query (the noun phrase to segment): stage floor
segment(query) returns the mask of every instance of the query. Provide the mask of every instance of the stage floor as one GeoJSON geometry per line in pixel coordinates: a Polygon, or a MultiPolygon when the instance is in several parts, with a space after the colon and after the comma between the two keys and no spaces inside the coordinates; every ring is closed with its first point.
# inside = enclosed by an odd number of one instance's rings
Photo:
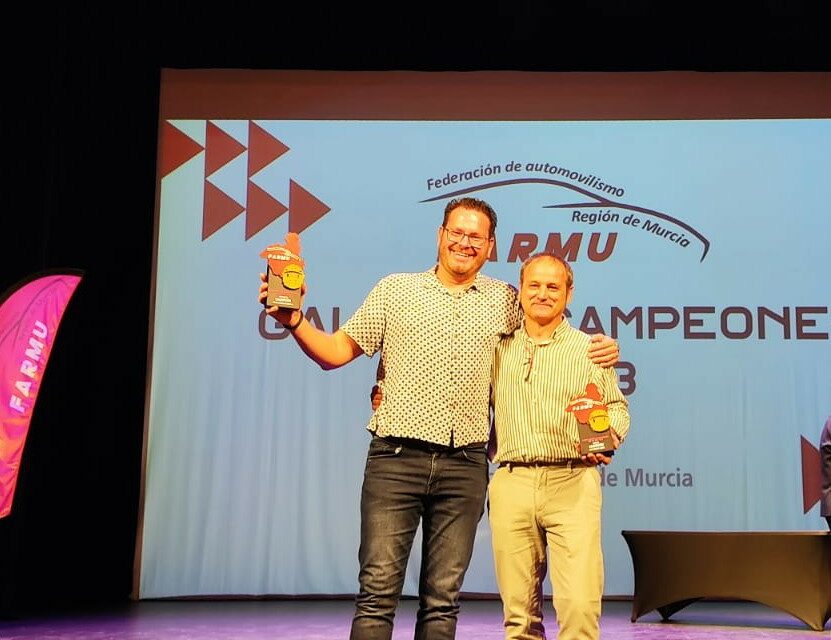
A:
{"type": "MultiPolygon", "coordinates": [[[[143,601],[108,611],[42,616],[13,620],[0,620],[0,640],[12,640],[345,640],[348,636],[353,604],[348,600],[294,600],[236,601],[143,601]]],[[[601,624],[603,640],[787,640],[828,638],[830,624],[821,632],[812,631],[797,619],[759,604],[747,602],[698,602],[677,613],[669,623],[662,622],[656,611],[648,614],[634,623],[630,622],[631,600],[605,601],[601,624]]],[[[502,640],[501,605],[498,600],[464,600],[456,640],[502,640]]],[[[400,604],[393,640],[412,640],[416,602],[409,599],[400,604]]],[[[545,613],[550,621],[547,630],[549,640],[556,637],[550,600],[545,613]]]]}

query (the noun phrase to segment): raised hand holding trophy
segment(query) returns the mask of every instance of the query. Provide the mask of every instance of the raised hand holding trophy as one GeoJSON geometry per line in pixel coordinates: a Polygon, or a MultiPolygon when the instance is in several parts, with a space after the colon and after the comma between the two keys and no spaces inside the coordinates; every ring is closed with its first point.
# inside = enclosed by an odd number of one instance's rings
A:
{"type": "Polygon", "coordinates": [[[607,406],[603,403],[601,394],[594,383],[588,383],[584,394],[579,395],[572,399],[566,410],[574,414],[578,422],[579,442],[580,454],[601,453],[612,456],[615,448],[610,426],[610,421],[607,406]]]}
{"type": "Polygon", "coordinates": [[[304,278],[304,262],[300,255],[300,236],[296,233],[290,232],[285,235],[285,244],[276,244],[268,246],[261,252],[260,256],[267,259],[267,296],[264,302],[265,307],[278,307],[288,309],[300,309],[301,303],[301,290],[304,278]]]}

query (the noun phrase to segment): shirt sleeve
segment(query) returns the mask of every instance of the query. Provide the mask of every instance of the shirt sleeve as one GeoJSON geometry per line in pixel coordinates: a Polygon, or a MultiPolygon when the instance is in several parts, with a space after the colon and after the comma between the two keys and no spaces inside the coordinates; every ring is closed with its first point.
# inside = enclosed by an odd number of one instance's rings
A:
{"type": "Polygon", "coordinates": [[[502,330],[503,335],[510,335],[520,327],[523,317],[523,313],[519,301],[518,290],[512,285],[506,283],[505,295],[503,303],[505,308],[505,325],[502,330]]]}
{"type": "Polygon", "coordinates": [[[386,324],[386,291],[388,284],[388,278],[384,278],[374,286],[358,309],[341,328],[362,350],[368,356],[372,356],[382,347],[386,324]]]}

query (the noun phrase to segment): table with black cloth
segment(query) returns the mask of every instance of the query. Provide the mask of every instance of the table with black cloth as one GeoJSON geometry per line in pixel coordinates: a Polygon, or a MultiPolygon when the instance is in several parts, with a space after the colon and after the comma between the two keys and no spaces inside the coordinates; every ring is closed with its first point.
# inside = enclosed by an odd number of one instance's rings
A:
{"type": "Polygon", "coordinates": [[[831,532],[734,532],[646,531],[624,530],[622,534],[630,550],[634,572],[634,592],[631,622],[656,609],[664,620],[690,604],[704,598],[745,600],[757,602],[789,613],[819,632],[831,616],[831,532]]]}

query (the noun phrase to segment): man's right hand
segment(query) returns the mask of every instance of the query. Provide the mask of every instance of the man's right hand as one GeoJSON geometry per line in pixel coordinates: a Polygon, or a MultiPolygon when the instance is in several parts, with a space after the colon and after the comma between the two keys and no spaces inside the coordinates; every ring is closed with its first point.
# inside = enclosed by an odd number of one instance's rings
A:
{"type": "MultiPolygon", "coordinates": [[[[275,306],[266,307],[266,313],[284,326],[293,326],[301,319],[302,310],[297,310],[287,309],[275,306]]],[[[259,294],[258,299],[260,304],[264,305],[267,297],[268,284],[267,283],[267,277],[265,273],[260,273],[261,283],[259,289],[259,294]]],[[[301,287],[301,308],[306,291],[306,285],[304,281],[301,287]]]]}
{"type": "MultiPolygon", "coordinates": [[[[289,331],[304,353],[318,364],[324,370],[334,369],[350,362],[363,353],[361,347],[346,333],[342,329],[338,329],[333,333],[328,333],[305,320],[302,310],[283,309],[276,306],[265,307],[266,313],[273,318],[289,331]]],[[[268,288],[266,274],[260,272],[260,283],[258,299],[261,305],[265,304],[268,288]]],[[[300,290],[300,305],[302,307],[307,288],[304,280],[300,290]]]]}

